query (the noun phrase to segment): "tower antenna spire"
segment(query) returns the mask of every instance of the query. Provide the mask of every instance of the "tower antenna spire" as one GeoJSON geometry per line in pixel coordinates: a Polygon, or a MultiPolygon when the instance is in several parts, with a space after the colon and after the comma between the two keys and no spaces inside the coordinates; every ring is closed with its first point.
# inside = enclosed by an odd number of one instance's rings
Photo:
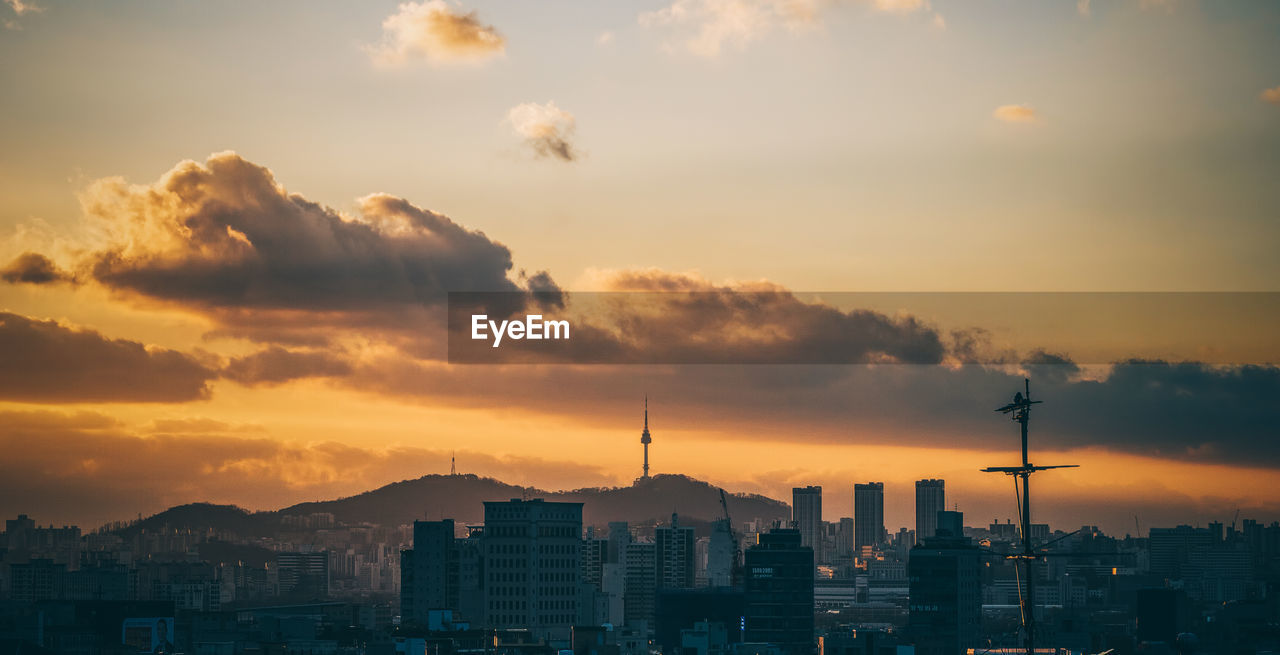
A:
{"type": "Polygon", "coordinates": [[[643,446],[643,469],[642,478],[649,479],[649,462],[648,451],[649,445],[652,441],[648,424],[648,399],[646,394],[644,398],[644,426],[641,437],[641,442],[643,446]]]}
{"type": "Polygon", "coordinates": [[[1026,593],[1020,599],[1025,651],[1026,655],[1035,655],[1034,574],[1032,563],[1044,557],[1043,551],[1032,543],[1030,534],[1031,514],[1029,479],[1032,473],[1050,469],[1078,467],[1078,465],[1035,466],[1029,462],[1028,447],[1028,426],[1031,406],[1043,402],[1031,399],[1028,379],[1024,379],[1024,392],[1016,393],[1012,402],[996,409],[1000,413],[1011,414],[1011,419],[1020,424],[1022,462],[1021,466],[983,468],[982,472],[999,472],[1015,477],[1015,491],[1018,478],[1021,483],[1020,529],[1023,543],[1021,552],[1010,554],[1007,558],[1021,563],[1025,568],[1026,593]]]}

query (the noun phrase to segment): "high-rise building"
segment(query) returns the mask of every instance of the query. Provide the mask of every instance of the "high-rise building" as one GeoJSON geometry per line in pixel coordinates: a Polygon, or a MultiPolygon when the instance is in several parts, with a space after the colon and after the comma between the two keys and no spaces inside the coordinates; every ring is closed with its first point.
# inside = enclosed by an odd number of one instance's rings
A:
{"type": "Polygon", "coordinates": [[[945,510],[945,495],[944,480],[938,479],[925,479],[916,481],[915,526],[916,543],[923,543],[924,539],[935,535],[937,524],[937,512],[945,510]]]}
{"type": "Polygon", "coordinates": [[[801,532],[793,529],[775,529],[758,536],[758,543],[746,550],[745,557],[745,641],[775,644],[787,655],[809,655],[814,649],[814,559],[812,549],[803,545],[801,532]]]}
{"type": "Polygon", "coordinates": [[[855,524],[854,551],[860,556],[864,547],[881,545],[884,540],[884,486],[882,482],[871,482],[863,484],[854,484],[854,518],[855,524]]]}
{"type": "Polygon", "coordinates": [[[909,607],[908,629],[919,655],[953,655],[978,646],[980,637],[982,596],[980,579],[981,565],[979,549],[963,533],[961,512],[940,511],[936,519],[936,534],[925,539],[910,551],[908,563],[909,607]]]}
{"type": "Polygon", "coordinates": [[[821,546],[822,542],[822,486],[808,486],[793,488],[793,513],[792,520],[801,537],[801,545],[813,549],[815,563],[822,560],[821,546]]]}
{"type": "Polygon", "coordinates": [[[415,521],[413,527],[413,549],[401,551],[401,609],[402,619],[406,624],[426,625],[430,610],[459,610],[459,573],[454,521],[449,519],[439,521],[415,521]]]}
{"type": "Polygon", "coordinates": [[[856,533],[855,519],[848,517],[842,517],[839,521],[839,526],[837,530],[835,559],[848,559],[854,557],[855,531],[856,533]]]}
{"type": "Polygon", "coordinates": [[[673,513],[670,526],[655,528],[655,545],[656,585],[658,589],[688,589],[694,587],[695,575],[695,535],[693,527],[679,527],[677,514],[673,513]]]}
{"type": "Polygon", "coordinates": [[[733,585],[732,576],[733,564],[737,555],[733,538],[731,525],[728,519],[721,518],[713,521],[708,548],[706,574],[708,587],[727,587],[733,585]]]}
{"type": "Polygon", "coordinates": [[[603,565],[608,563],[608,540],[590,537],[582,541],[582,582],[597,590],[602,590],[603,565]]]}
{"type": "Polygon", "coordinates": [[[628,544],[625,550],[625,573],[624,610],[625,622],[628,626],[652,628],[656,601],[657,575],[656,552],[656,543],[636,541],[628,544]]]}
{"type": "Polygon", "coordinates": [[[485,501],[483,538],[486,624],[498,628],[525,628],[536,636],[560,640],[568,639],[572,625],[579,615],[582,532],[582,503],[514,499],[506,502],[485,501]]]}

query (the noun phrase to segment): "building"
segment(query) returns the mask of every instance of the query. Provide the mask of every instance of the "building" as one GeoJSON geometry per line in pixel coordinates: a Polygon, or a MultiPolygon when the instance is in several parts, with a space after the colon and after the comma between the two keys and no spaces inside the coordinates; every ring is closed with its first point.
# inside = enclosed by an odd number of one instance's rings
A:
{"type": "Polygon", "coordinates": [[[311,599],[320,599],[328,597],[329,587],[329,554],[326,550],[316,552],[282,552],[277,554],[279,588],[281,596],[290,594],[311,599]]]}
{"type": "Polygon", "coordinates": [[[884,524],[884,486],[882,482],[871,482],[863,484],[854,484],[854,519],[855,525],[854,550],[860,556],[864,547],[878,547],[883,543],[885,531],[884,524]]]}
{"type": "Polygon", "coordinates": [[[741,590],[721,587],[714,588],[675,590],[659,590],[657,600],[654,637],[655,643],[665,653],[680,653],[681,633],[694,628],[701,622],[710,622],[733,628],[732,632],[726,635],[726,643],[739,643],[742,637],[741,626],[745,615],[744,596],[741,590]]]}
{"type": "Polygon", "coordinates": [[[849,517],[843,517],[839,519],[835,542],[835,551],[832,559],[836,560],[843,559],[849,559],[853,557],[855,553],[855,536],[856,528],[854,519],[849,517]]]}
{"type": "Polygon", "coordinates": [[[626,626],[648,629],[653,625],[656,600],[657,576],[656,543],[636,541],[628,544],[625,551],[624,616],[626,626]]]}
{"type": "Polygon", "coordinates": [[[916,481],[915,485],[916,491],[915,514],[916,525],[915,534],[917,544],[923,543],[924,539],[934,536],[937,525],[936,521],[938,512],[945,510],[945,495],[944,480],[938,479],[924,479],[916,481]]]}
{"type": "Polygon", "coordinates": [[[775,529],[758,536],[758,543],[746,550],[745,557],[745,642],[773,644],[789,655],[809,655],[814,649],[814,557],[812,549],[802,544],[801,532],[793,529],[775,529]]]}
{"type": "Polygon", "coordinates": [[[920,655],[953,655],[977,646],[981,636],[981,608],[982,600],[980,551],[970,539],[963,536],[963,515],[959,512],[942,511],[938,513],[936,535],[925,539],[910,551],[908,562],[909,608],[908,630],[920,655]]]}
{"type": "Polygon", "coordinates": [[[670,526],[655,528],[655,546],[656,584],[658,589],[689,589],[694,587],[695,575],[695,535],[693,527],[680,527],[678,523],[678,515],[673,512],[670,526]]]}
{"type": "Polygon", "coordinates": [[[526,629],[536,637],[567,642],[573,624],[579,615],[581,565],[582,503],[514,499],[505,502],[489,501],[484,503],[484,527],[483,536],[485,621],[490,627],[526,629]]]}
{"type": "Polygon", "coordinates": [[[455,544],[455,527],[453,519],[438,521],[415,521],[413,525],[413,549],[401,551],[401,607],[402,623],[426,626],[429,610],[458,610],[460,585],[458,551],[455,544]]]}
{"type": "Polygon", "coordinates": [[[602,590],[603,566],[608,563],[608,541],[590,536],[582,542],[582,582],[597,590],[602,590]]]}
{"type": "Polygon", "coordinates": [[[1161,578],[1173,580],[1182,579],[1185,567],[1193,551],[1207,550],[1215,543],[1213,532],[1206,528],[1195,528],[1185,525],[1180,525],[1174,528],[1150,528],[1149,536],[1150,573],[1161,578]]]}
{"type": "Polygon", "coordinates": [[[711,532],[707,551],[706,577],[708,586],[715,587],[726,587],[732,585],[733,564],[737,557],[736,546],[732,532],[732,528],[729,520],[723,518],[712,521],[711,532]]]}
{"type": "Polygon", "coordinates": [[[822,530],[822,486],[808,486],[793,488],[792,520],[794,527],[798,530],[801,537],[801,545],[813,549],[815,563],[822,560],[821,546],[823,541],[822,530]]]}

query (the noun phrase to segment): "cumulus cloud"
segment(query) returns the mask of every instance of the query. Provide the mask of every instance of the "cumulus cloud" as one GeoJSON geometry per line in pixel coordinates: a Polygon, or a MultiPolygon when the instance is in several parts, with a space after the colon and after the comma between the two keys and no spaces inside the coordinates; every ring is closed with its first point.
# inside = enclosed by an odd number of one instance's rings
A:
{"type": "Polygon", "coordinates": [[[639,23],[646,27],[671,27],[684,32],[683,47],[693,54],[705,57],[716,57],[727,44],[741,48],[767,34],[778,26],[796,29],[814,24],[821,0],[674,0],[671,4],[658,10],[639,14],[639,23]]]}
{"type": "Polygon", "coordinates": [[[556,106],[553,101],[545,104],[527,103],[518,105],[510,109],[507,118],[514,131],[537,156],[552,158],[571,163],[581,156],[572,141],[577,119],[572,114],[556,106]]]}
{"type": "MultiPolygon", "coordinates": [[[[304,332],[332,325],[368,328],[390,328],[424,320],[413,312],[443,305],[448,291],[514,291],[522,288],[507,277],[513,266],[509,248],[442,215],[389,195],[376,193],[360,200],[358,217],[349,217],[284,189],[269,170],[228,152],[212,156],[204,163],[183,161],[152,184],[131,185],[119,177],[96,181],[82,195],[82,204],[95,232],[104,235],[102,242],[85,254],[79,266],[89,278],[125,296],[162,302],[204,313],[234,332],[239,329],[278,332],[289,329],[304,332]]],[[[294,334],[285,339],[305,342],[305,334],[294,334]]]]}
{"type": "Polygon", "coordinates": [[[350,364],[332,353],[321,351],[292,351],[275,345],[260,352],[232,359],[223,371],[223,376],[247,385],[275,385],[299,378],[332,377],[346,375],[351,372],[350,364]]]}
{"type": "Polygon", "coordinates": [[[993,116],[998,119],[1005,122],[1033,122],[1037,120],[1037,114],[1036,110],[1028,105],[1022,104],[1011,104],[997,107],[993,112],[993,116]]]}
{"type": "Polygon", "coordinates": [[[190,356],[173,350],[146,347],[134,341],[111,339],[91,330],[79,330],[51,321],[42,321],[11,313],[0,313],[0,399],[24,402],[51,403],[86,402],[181,402],[206,398],[209,393],[207,383],[217,376],[214,371],[190,356]]]}
{"type": "Polygon", "coordinates": [[[1084,17],[1088,17],[1092,14],[1091,4],[1091,0],[1077,0],[1076,8],[1079,15],[1084,17]]]}
{"type": "MultiPolygon", "coordinates": [[[[937,331],[910,316],[890,317],[879,312],[853,309],[844,311],[823,303],[804,301],[780,286],[764,283],[717,285],[697,276],[652,270],[618,272],[606,281],[607,291],[626,292],[612,295],[568,294],[567,309],[555,317],[570,317],[574,332],[571,341],[548,345],[543,342],[513,342],[508,348],[493,349],[488,342],[459,338],[449,340],[451,362],[548,361],[575,363],[771,363],[800,364],[897,363],[938,364],[946,351],[937,331]]],[[[451,305],[451,331],[468,331],[470,307],[451,305]]]]}
{"type": "Polygon", "coordinates": [[[1267,89],[1260,93],[1260,98],[1265,101],[1273,104],[1280,105],[1280,86],[1267,89]]]}
{"type": "Polygon", "coordinates": [[[482,61],[504,53],[506,40],[493,26],[482,23],[474,12],[464,13],[458,11],[443,0],[426,0],[418,3],[408,2],[400,4],[396,13],[386,18],[382,23],[383,35],[381,42],[366,49],[376,64],[387,66],[399,66],[418,59],[434,63],[465,61],[482,61]]]}
{"type": "Polygon", "coordinates": [[[25,252],[17,257],[0,271],[0,280],[10,283],[22,283],[39,285],[75,281],[73,276],[60,268],[50,259],[46,256],[35,252],[25,252]]]}

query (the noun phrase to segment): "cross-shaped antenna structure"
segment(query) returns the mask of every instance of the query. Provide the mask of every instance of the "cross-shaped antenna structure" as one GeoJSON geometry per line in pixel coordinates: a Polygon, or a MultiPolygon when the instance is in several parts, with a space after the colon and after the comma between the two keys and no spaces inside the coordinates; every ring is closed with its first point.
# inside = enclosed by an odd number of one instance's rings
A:
{"type": "Polygon", "coordinates": [[[1011,419],[1021,425],[1022,466],[983,468],[982,472],[1003,473],[1020,479],[1021,485],[1020,512],[1020,525],[1023,543],[1021,552],[1009,555],[1008,559],[1020,561],[1025,566],[1026,594],[1020,600],[1024,636],[1025,651],[1027,655],[1035,655],[1034,579],[1032,564],[1045,555],[1032,543],[1030,531],[1031,519],[1031,509],[1029,489],[1029,480],[1031,473],[1051,469],[1077,467],[1077,465],[1036,466],[1029,462],[1028,447],[1028,424],[1032,406],[1043,402],[1031,399],[1028,379],[1024,379],[1024,392],[1016,393],[1012,402],[996,409],[1000,413],[1011,415],[1011,419]]]}

